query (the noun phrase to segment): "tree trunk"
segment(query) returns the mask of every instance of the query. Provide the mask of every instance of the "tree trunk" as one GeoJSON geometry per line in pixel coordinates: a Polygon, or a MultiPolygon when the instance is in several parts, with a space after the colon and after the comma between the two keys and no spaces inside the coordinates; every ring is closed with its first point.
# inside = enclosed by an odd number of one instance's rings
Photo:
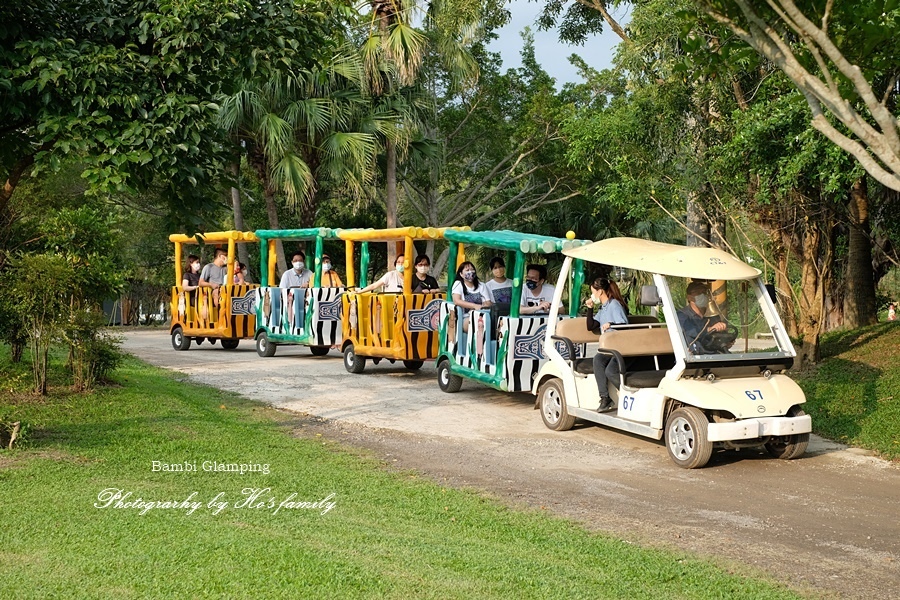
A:
{"type": "Polygon", "coordinates": [[[686,224],[689,231],[686,240],[686,245],[690,247],[708,247],[706,242],[710,237],[710,227],[703,211],[700,206],[700,194],[697,192],[689,192],[686,208],[686,224]]]}
{"type": "MultiPolygon", "coordinates": [[[[275,190],[268,181],[265,185],[264,196],[269,224],[270,229],[280,229],[277,206],[275,199],[275,190]]],[[[277,271],[276,276],[286,271],[287,267],[284,250],[282,241],[276,241],[277,271]]]]}
{"type": "Polygon", "coordinates": [[[789,262],[789,250],[781,241],[779,232],[775,232],[773,236],[773,253],[776,265],[775,276],[775,281],[778,309],[788,335],[797,338],[799,333],[791,284],[788,274],[789,262]]]}
{"type": "MultiPolygon", "coordinates": [[[[240,192],[236,187],[231,187],[231,197],[233,208],[235,229],[241,231],[245,231],[245,226],[242,211],[240,192]]],[[[249,252],[246,244],[237,244],[238,260],[248,267],[250,262],[249,257],[249,252]]],[[[229,169],[237,182],[239,174],[239,163],[232,163],[229,169]]]]}
{"type": "Polygon", "coordinates": [[[806,223],[803,238],[801,261],[800,309],[801,318],[799,324],[799,329],[803,338],[802,345],[798,354],[797,368],[804,369],[819,361],[819,353],[820,337],[824,308],[824,278],[819,269],[819,262],[823,236],[820,224],[810,221],[806,223]]]}
{"type": "Polygon", "coordinates": [[[850,328],[856,328],[877,323],[877,312],[874,277],[872,265],[872,247],[870,237],[870,228],[867,181],[864,175],[854,183],[851,189],[849,199],[849,214],[850,220],[846,285],[844,304],[844,325],[850,328]]]}
{"type": "MultiPolygon", "coordinates": [[[[397,227],[397,217],[398,207],[396,170],[397,166],[396,148],[393,141],[387,139],[386,146],[386,195],[385,199],[386,219],[386,225],[388,229],[397,227]]],[[[393,267],[396,256],[396,251],[393,244],[388,244],[388,270],[393,267]]]]}

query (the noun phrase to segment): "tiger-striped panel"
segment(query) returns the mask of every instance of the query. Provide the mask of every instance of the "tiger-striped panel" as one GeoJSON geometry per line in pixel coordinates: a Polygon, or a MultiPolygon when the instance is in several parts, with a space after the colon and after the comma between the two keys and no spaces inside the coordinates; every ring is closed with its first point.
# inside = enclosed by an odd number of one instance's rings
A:
{"type": "Polygon", "coordinates": [[[443,299],[443,294],[369,294],[347,293],[342,296],[342,340],[352,342],[360,355],[364,355],[367,348],[378,356],[387,356],[402,360],[426,360],[436,358],[438,349],[439,306],[443,299]]]}
{"type": "Polygon", "coordinates": [[[255,317],[256,285],[245,284],[243,285],[230,285],[217,289],[203,287],[191,292],[185,292],[178,286],[172,288],[172,327],[180,324],[186,336],[195,336],[233,338],[252,338],[255,332],[255,317]]]}

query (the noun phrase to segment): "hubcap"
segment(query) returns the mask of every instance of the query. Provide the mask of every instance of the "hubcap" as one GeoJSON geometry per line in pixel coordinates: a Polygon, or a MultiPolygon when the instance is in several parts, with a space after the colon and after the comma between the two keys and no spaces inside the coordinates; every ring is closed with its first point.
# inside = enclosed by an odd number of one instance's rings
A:
{"type": "Polygon", "coordinates": [[[694,449],[695,439],[694,432],[689,422],[684,417],[677,417],[670,426],[669,445],[674,456],[680,460],[684,460],[690,457],[694,449]]]}
{"type": "Polygon", "coordinates": [[[177,346],[181,346],[183,342],[183,333],[179,332],[175,334],[175,342],[177,346]]]}
{"type": "Polygon", "coordinates": [[[440,377],[441,375],[441,383],[446,387],[449,383],[449,368],[445,365],[441,370],[440,377]]]}
{"type": "Polygon", "coordinates": [[[542,405],[543,405],[543,411],[546,418],[550,423],[556,423],[561,416],[562,407],[560,395],[555,388],[548,388],[544,393],[542,405]]]}

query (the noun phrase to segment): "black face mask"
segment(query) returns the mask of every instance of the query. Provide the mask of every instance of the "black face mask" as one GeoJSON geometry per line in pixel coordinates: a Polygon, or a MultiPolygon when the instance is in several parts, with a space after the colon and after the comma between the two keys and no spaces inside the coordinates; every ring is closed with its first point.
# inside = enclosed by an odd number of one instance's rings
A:
{"type": "Polygon", "coordinates": [[[538,282],[537,282],[530,280],[526,280],[525,284],[528,289],[533,290],[538,286],[538,282]]]}

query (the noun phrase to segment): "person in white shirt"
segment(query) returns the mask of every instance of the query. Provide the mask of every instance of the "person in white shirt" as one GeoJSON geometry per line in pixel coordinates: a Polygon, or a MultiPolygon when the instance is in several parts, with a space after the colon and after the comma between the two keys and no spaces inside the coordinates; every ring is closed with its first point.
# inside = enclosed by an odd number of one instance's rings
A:
{"type": "MultiPolygon", "coordinates": [[[[474,264],[466,260],[457,268],[457,274],[451,289],[451,293],[454,304],[463,308],[467,315],[474,309],[482,309],[491,307],[490,293],[483,283],[479,282],[474,264]]],[[[468,315],[463,322],[463,331],[469,331],[469,319],[468,315]]]]}
{"type": "Polygon", "coordinates": [[[361,293],[373,291],[383,287],[383,293],[403,293],[404,289],[404,279],[403,275],[405,259],[405,255],[398,255],[395,261],[395,269],[387,272],[381,278],[369,285],[358,291],[361,293]]]}
{"type": "Polygon", "coordinates": [[[305,268],[305,253],[298,249],[292,256],[292,268],[283,273],[280,282],[280,288],[296,288],[309,287],[313,276],[312,271],[305,268]]]}
{"type": "Polygon", "coordinates": [[[505,276],[505,261],[500,257],[494,257],[489,262],[492,278],[484,283],[488,290],[493,303],[498,304],[510,304],[512,296],[512,280],[505,276]]]}
{"type": "Polygon", "coordinates": [[[526,270],[525,289],[522,290],[521,308],[520,314],[547,314],[550,309],[555,291],[555,286],[545,283],[547,275],[547,270],[545,265],[533,264],[528,264],[526,270]]]}

